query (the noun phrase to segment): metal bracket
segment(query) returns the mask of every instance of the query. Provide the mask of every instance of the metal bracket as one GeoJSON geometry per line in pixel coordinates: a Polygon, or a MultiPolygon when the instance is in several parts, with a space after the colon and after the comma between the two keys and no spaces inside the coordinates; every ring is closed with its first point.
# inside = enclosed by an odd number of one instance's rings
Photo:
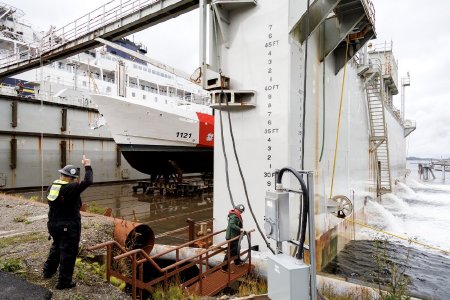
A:
{"type": "Polygon", "coordinates": [[[239,110],[250,109],[256,107],[255,91],[249,90],[216,90],[211,92],[211,103],[210,107],[215,109],[228,110],[239,110]]]}
{"type": "Polygon", "coordinates": [[[327,211],[330,213],[334,214],[336,217],[340,218],[344,218],[353,212],[353,205],[350,200],[350,199],[345,196],[341,195],[337,195],[332,198],[333,199],[328,199],[327,207],[327,211]]]}
{"type": "Polygon", "coordinates": [[[386,139],[385,137],[371,137],[370,140],[372,142],[374,142],[374,144],[370,146],[370,152],[374,152],[386,139]]]}

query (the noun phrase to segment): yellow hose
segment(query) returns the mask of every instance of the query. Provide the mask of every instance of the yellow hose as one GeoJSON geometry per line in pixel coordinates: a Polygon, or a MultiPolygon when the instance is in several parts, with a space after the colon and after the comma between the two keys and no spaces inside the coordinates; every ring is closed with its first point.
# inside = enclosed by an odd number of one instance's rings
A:
{"type": "Polygon", "coordinates": [[[346,43],[345,63],[344,65],[343,76],[341,88],[340,100],[338,117],[338,121],[336,138],[335,145],[334,158],[331,183],[330,191],[330,195],[329,199],[331,199],[333,196],[334,179],[335,173],[336,164],[339,139],[340,128],[343,99],[344,89],[346,74],[346,70],[348,55],[349,41],[347,36],[346,43]]]}
{"type": "Polygon", "coordinates": [[[390,236],[416,244],[423,246],[427,248],[439,251],[450,255],[450,251],[433,246],[407,237],[395,234],[376,228],[363,223],[355,220],[347,219],[346,220],[348,221],[356,224],[374,231],[382,233],[386,235],[390,236]]]}

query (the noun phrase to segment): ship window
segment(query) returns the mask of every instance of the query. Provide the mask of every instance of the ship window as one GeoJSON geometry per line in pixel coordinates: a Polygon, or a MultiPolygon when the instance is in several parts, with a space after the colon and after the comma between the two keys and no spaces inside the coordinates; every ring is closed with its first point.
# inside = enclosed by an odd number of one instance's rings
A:
{"type": "Polygon", "coordinates": [[[83,85],[85,88],[87,84],[86,81],[83,81],[83,85]]]}
{"type": "Polygon", "coordinates": [[[144,66],[143,71],[147,71],[147,67],[146,69],[144,66]]]}
{"type": "Polygon", "coordinates": [[[143,95],[143,100],[145,100],[146,99],[146,95],[143,95]]]}
{"type": "Polygon", "coordinates": [[[152,70],[152,74],[155,74],[156,73],[155,70],[152,70]]]}
{"type": "Polygon", "coordinates": [[[111,92],[111,87],[107,86],[109,87],[106,87],[106,92],[109,93],[111,92]]]}
{"type": "Polygon", "coordinates": [[[158,100],[156,96],[155,98],[155,102],[159,101],[158,100]]]}
{"type": "Polygon", "coordinates": [[[137,67],[139,68],[137,69],[142,70],[142,67],[140,66],[137,67]]]}
{"type": "Polygon", "coordinates": [[[132,97],[135,97],[135,92],[132,92],[132,97]]]}

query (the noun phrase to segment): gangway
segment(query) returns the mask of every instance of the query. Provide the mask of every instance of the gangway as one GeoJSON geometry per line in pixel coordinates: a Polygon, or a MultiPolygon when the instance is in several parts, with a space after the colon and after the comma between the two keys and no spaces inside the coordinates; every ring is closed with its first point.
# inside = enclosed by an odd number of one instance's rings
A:
{"type": "Polygon", "coordinates": [[[99,38],[111,41],[124,37],[185,13],[197,8],[200,0],[113,0],[57,30],[51,30],[43,38],[39,46],[29,45],[28,49],[18,53],[11,53],[0,58],[0,77],[6,77],[39,67],[74,55],[101,45],[99,38]]]}
{"type": "Polygon", "coordinates": [[[106,278],[108,282],[111,276],[118,278],[132,286],[132,299],[142,299],[144,289],[145,290],[152,292],[158,284],[166,286],[175,282],[180,283],[180,272],[192,267],[199,266],[199,274],[179,285],[191,293],[203,296],[213,296],[239,279],[252,271],[254,267],[251,263],[251,234],[254,230],[247,231],[236,237],[214,245],[206,249],[198,248],[192,248],[196,244],[205,242],[220,234],[222,234],[227,230],[221,230],[172,248],[154,255],[150,255],[142,249],[127,250],[115,240],[92,246],[88,250],[97,250],[103,248],[107,248],[106,263],[106,278]],[[229,251],[231,242],[238,240],[244,235],[247,235],[248,244],[248,248],[240,251],[238,255],[230,257],[227,260],[213,266],[210,265],[216,255],[229,251]],[[150,264],[161,275],[147,282],[144,281],[144,264],[150,264]],[[123,274],[112,268],[112,263],[122,261],[131,266],[131,275],[123,274]],[[161,268],[156,261],[170,256],[175,262],[165,267],[161,268]],[[248,255],[248,263],[242,263],[239,266],[229,263],[238,257],[248,255]],[[227,265],[229,270],[225,273],[220,269],[227,265]],[[117,250],[120,254],[113,257],[113,253],[117,253],[117,250]]]}

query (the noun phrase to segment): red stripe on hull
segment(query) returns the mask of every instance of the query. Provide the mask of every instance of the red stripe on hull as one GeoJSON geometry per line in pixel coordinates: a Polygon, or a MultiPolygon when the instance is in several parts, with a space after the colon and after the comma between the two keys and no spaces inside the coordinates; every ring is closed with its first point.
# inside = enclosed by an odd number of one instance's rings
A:
{"type": "Polygon", "coordinates": [[[214,145],[214,116],[212,115],[196,112],[198,118],[200,123],[199,130],[199,140],[198,147],[211,147],[211,149],[214,145]]]}

